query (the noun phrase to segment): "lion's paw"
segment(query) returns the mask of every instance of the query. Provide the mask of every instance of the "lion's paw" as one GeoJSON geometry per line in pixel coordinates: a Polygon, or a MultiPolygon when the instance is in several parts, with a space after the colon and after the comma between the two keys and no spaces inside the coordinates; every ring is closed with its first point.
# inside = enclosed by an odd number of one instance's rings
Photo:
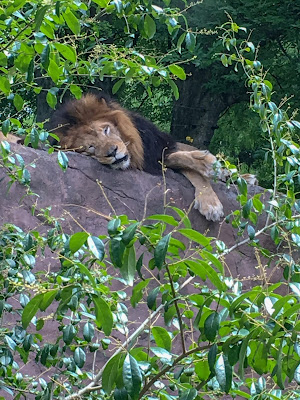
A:
{"type": "Polygon", "coordinates": [[[242,174],[241,177],[246,180],[246,182],[250,185],[258,185],[258,180],[256,176],[257,175],[247,173],[246,174],[242,174]]]}
{"type": "Polygon", "coordinates": [[[202,196],[200,195],[195,198],[194,208],[199,210],[200,213],[208,220],[214,221],[214,222],[218,221],[224,216],[223,207],[223,206],[219,199],[215,196],[211,197],[213,198],[209,198],[206,196],[202,196]]]}
{"type": "Polygon", "coordinates": [[[196,151],[192,152],[192,155],[195,160],[197,160],[198,166],[197,170],[202,176],[210,179],[216,176],[218,176],[220,168],[220,163],[218,162],[216,157],[207,151],[203,151],[199,150],[200,151],[196,151]]]}

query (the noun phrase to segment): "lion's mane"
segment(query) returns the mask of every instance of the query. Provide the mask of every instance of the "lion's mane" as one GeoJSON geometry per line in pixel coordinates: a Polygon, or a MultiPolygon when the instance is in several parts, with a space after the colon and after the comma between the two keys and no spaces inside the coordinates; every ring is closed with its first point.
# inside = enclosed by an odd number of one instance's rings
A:
{"type": "Polygon", "coordinates": [[[97,95],[89,93],[85,95],[79,100],[70,100],[55,112],[50,122],[49,129],[54,129],[54,133],[60,137],[61,145],[72,149],[72,138],[80,136],[84,139],[84,135],[88,133],[89,126],[96,121],[109,123],[115,126],[120,133],[123,142],[128,144],[127,146],[131,161],[131,167],[143,170],[153,174],[161,173],[161,162],[164,149],[166,155],[176,149],[176,143],[171,136],[161,131],[151,122],[136,113],[124,109],[117,103],[104,95],[97,95]]]}

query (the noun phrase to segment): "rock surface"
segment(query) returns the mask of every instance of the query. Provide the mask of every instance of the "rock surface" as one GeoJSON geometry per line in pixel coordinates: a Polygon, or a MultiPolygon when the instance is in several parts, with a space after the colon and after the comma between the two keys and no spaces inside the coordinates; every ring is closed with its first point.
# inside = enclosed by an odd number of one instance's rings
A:
{"type": "MultiPolygon", "coordinates": [[[[37,229],[44,232],[49,228],[43,217],[39,216],[39,210],[50,206],[53,216],[65,218],[62,223],[66,232],[71,233],[84,229],[95,235],[107,234],[107,215],[126,214],[129,218],[138,220],[147,215],[162,213],[164,209],[164,192],[167,187],[166,197],[168,204],[188,210],[194,198],[194,189],[188,180],[178,173],[168,169],[165,175],[165,182],[162,176],[154,176],[138,171],[114,171],[102,165],[92,158],[74,153],[68,153],[69,167],[64,173],[58,165],[56,154],[49,155],[45,151],[28,148],[18,145],[12,145],[13,150],[22,156],[27,164],[35,162],[36,168],[28,167],[31,174],[31,190],[39,196],[23,196],[27,193],[24,187],[15,182],[7,193],[8,179],[3,168],[0,168],[1,199],[0,204],[0,224],[13,223],[26,231],[37,229]],[[32,206],[36,208],[33,216],[32,206]]],[[[244,290],[254,285],[263,285],[265,281],[265,274],[260,275],[262,269],[257,269],[258,262],[254,249],[248,246],[241,246],[226,257],[227,275],[242,278],[244,290]]],[[[242,240],[230,224],[210,222],[200,215],[197,210],[191,209],[189,215],[193,228],[203,233],[219,238],[229,247],[242,240]]],[[[224,183],[218,183],[213,186],[224,206],[225,216],[238,207],[235,187],[227,189],[224,183]]],[[[23,368],[23,372],[48,377],[49,371],[32,360],[23,368]]],[[[53,342],[56,337],[55,322],[49,321],[42,330],[45,341],[53,342]]],[[[133,309],[129,321],[135,321],[135,327],[148,316],[148,311],[141,313],[133,309]]],[[[268,271],[271,281],[276,282],[280,278],[281,272],[272,267],[268,271]]],[[[108,358],[103,352],[99,352],[95,366],[97,371],[108,358]]],[[[260,243],[266,248],[273,248],[272,242],[268,236],[263,236],[260,243]]],[[[191,285],[183,290],[190,294],[195,288],[191,285]]],[[[265,222],[265,216],[262,216],[258,224],[259,229],[265,222]]],[[[92,365],[94,356],[90,355],[87,360],[88,366],[92,365]]],[[[256,193],[261,191],[260,187],[254,187],[249,190],[256,193]]],[[[264,266],[265,261],[261,260],[264,266]]]]}
{"type": "MultiPolygon", "coordinates": [[[[95,235],[106,234],[107,220],[104,216],[126,214],[130,218],[139,220],[145,215],[162,213],[164,209],[164,192],[167,188],[167,203],[188,211],[194,198],[194,191],[192,186],[186,178],[171,170],[167,170],[165,177],[165,184],[162,176],[153,176],[143,172],[131,170],[123,171],[115,171],[86,156],[75,153],[68,153],[69,165],[67,171],[63,172],[57,163],[57,154],[50,155],[45,151],[28,148],[18,145],[12,145],[13,149],[25,159],[26,165],[34,161],[36,168],[28,167],[31,174],[31,190],[39,196],[23,196],[26,192],[25,188],[16,182],[7,193],[7,179],[4,169],[0,168],[1,189],[0,216],[0,224],[7,223],[13,223],[25,230],[35,229],[39,226],[42,231],[47,229],[44,218],[39,216],[37,211],[32,216],[32,208],[34,204],[37,210],[50,206],[53,216],[65,218],[64,227],[69,233],[81,230],[80,226],[95,235]]],[[[231,275],[249,278],[249,282],[245,282],[246,287],[250,287],[257,278],[257,261],[253,249],[243,245],[227,257],[227,264],[231,275]]],[[[189,215],[193,228],[201,232],[208,232],[209,236],[217,237],[225,242],[228,248],[242,239],[230,225],[223,222],[217,223],[208,221],[192,208],[189,215]]],[[[238,207],[236,200],[236,191],[234,187],[227,189],[224,183],[213,184],[215,190],[224,206],[225,216],[238,207]]],[[[260,243],[267,248],[273,245],[271,240],[266,235],[260,243]]],[[[262,227],[266,216],[262,216],[257,227],[262,227]]],[[[261,191],[260,187],[251,187],[252,193],[261,191]]],[[[273,270],[272,276],[276,281],[276,275],[273,270]]]]}

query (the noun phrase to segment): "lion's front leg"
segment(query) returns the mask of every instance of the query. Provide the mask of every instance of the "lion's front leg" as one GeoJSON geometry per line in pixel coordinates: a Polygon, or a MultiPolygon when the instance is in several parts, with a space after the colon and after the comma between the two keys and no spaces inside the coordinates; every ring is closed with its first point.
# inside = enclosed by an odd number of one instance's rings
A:
{"type": "Polygon", "coordinates": [[[224,216],[223,206],[213,189],[208,179],[202,176],[197,172],[189,170],[183,169],[180,172],[190,181],[195,188],[195,201],[194,208],[198,209],[201,214],[205,216],[207,220],[218,221],[224,216]]]}
{"type": "Polygon", "coordinates": [[[205,150],[179,150],[167,156],[165,161],[166,165],[171,168],[188,169],[197,172],[206,178],[210,178],[214,176],[214,166],[217,162],[216,157],[209,152],[205,150]]]}

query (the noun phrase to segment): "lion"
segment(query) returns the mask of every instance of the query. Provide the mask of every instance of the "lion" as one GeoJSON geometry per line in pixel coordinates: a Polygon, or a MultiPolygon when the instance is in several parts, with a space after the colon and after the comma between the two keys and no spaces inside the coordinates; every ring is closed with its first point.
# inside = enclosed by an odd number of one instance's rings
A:
{"type": "Polygon", "coordinates": [[[49,129],[59,137],[62,150],[71,150],[94,157],[101,163],[109,166],[114,169],[124,170],[131,168],[142,170],[151,174],[161,174],[162,168],[162,162],[168,167],[180,172],[191,182],[195,189],[195,197],[194,206],[207,220],[218,221],[224,214],[222,205],[211,185],[210,180],[215,173],[214,166],[217,162],[216,157],[206,150],[199,150],[192,146],[176,142],[169,134],[162,132],[151,122],[136,113],[124,109],[118,103],[103,95],[96,95],[88,93],[78,100],[73,99],[64,104],[55,112],[50,120],[49,129]]]}

